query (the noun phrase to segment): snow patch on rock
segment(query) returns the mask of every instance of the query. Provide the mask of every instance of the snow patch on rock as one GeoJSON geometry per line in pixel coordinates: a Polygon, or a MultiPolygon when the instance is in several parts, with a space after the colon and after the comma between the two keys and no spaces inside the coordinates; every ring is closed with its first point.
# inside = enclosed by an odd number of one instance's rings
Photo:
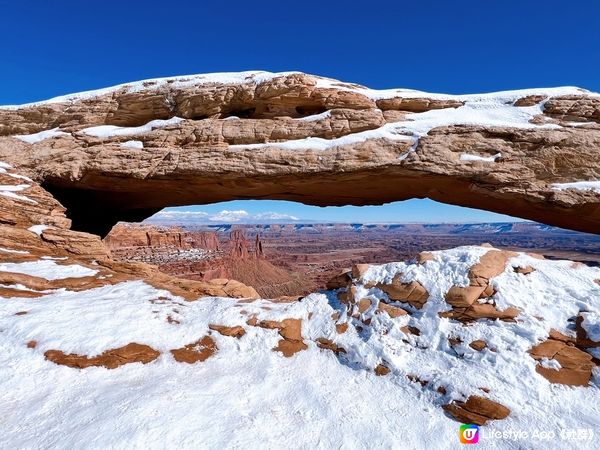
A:
{"type": "Polygon", "coordinates": [[[38,143],[44,140],[70,134],[62,131],[57,127],[52,129],[43,131],[37,133],[25,135],[14,135],[13,137],[27,143],[32,144],[38,143]]]}
{"type": "Polygon", "coordinates": [[[49,227],[48,225],[38,224],[39,225],[34,225],[28,228],[28,231],[30,231],[40,236],[44,230],[48,229],[49,227]]]}
{"type": "Polygon", "coordinates": [[[600,181],[578,181],[574,182],[560,183],[555,183],[551,185],[552,189],[559,190],[573,189],[580,190],[588,191],[590,190],[600,194],[600,181]]]}
{"type": "Polygon", "coordinates": [[[77,278],[96,275],[97,271],[85,267],[77,264],[69,265],[61,265],[52,260],[39,260],[35,261],[30,261],[19,263],[8,263],[0,264],[0,271],[6,272],[19,273],[42,278],[49,280],[55,280],[69,278],[77,278]]]}
{"type": "MultiPolygon", "coordinates": [[[[166,120],[159,119],[151,121],[144,125],[136,127],[124,127],[112,125],[104,125],[85,128],[79,131],[90,136],[102,138],[109,138],[117,136],[130,136],[143,134],[151,132],[154,128],[162,128],[182,122],[184,119],[177,117],[173,117],[173,118],[166,120]]],[[[131,142],[140,142],[138,141],[128,141],[131,142]]]]}
{"type": "Polygon", "coordinates": [[[32,203],[37,204],[37,202],[23,195],[16,194],[16,192],[20,192],[30,187],[30,184],[21,184],[19,185],[0,185],[0,195],[11,198],[32,203]]]}
{"type": "Polygon", "coordinates": [[[501,153],[498,153],[492,156],[487,157],[483,157],[478,155],[474,155],[465,153],[462,153],[459,159],[462,161],[472,161],[491,162],[495,162],[496,160],[497,159],[501,157],[501,153]]]}
{"type": "Polygon", "coordinates": [[[124,148],[139,149],[143,149],[144,145],[142,141],[136,140],[130,140],[120,144],[120,147],[124,148]]]}

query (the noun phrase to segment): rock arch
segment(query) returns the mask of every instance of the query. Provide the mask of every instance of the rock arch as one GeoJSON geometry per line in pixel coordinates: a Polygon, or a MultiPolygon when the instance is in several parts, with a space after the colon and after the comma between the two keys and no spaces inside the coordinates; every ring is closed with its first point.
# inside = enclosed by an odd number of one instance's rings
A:
{"type": "Polygon", "coordinates": [[[217,74],[150,80],[62,97],[33,104],[0,108],[0,158],[35,179],[64,205],[75,229],[105,235],[118,220],[138,221],[167,206],[210,203],[236,199],[282,199],[317,205],[368,205],[412,198],[429,198],[441,202],[499,212],[575,230],[600,233],[600,95],[576,88],[537,89],[490,94],[454,96],[403,90],[376,91],[364,87],[300,73],[247,72],[236,74],[217,74]]]}

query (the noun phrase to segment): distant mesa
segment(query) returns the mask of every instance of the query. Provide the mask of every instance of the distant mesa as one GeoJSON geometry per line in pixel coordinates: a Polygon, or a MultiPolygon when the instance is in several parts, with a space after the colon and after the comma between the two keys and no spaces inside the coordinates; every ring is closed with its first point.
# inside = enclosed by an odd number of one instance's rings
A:
{"type": "Polygon", "coordinates": [[[123,261],[136,261],[157,264],[161,271],[186,279],[205,281],[224,279],[235,279],[256,289],[260,295],[271,298],[290,295],[307,294],[317,288],[309,280],[305,280],[283,268],[273,265],[265,254],[262,241],[258,233],[253,240],[248,240],[243,229],[232,229],[225,243],[219,240],[219,234],[215,231],[184,230],[176,227],[156,227],[151,225],[119,224],[113,228],[104,241],[114,258],[123,261]]]}

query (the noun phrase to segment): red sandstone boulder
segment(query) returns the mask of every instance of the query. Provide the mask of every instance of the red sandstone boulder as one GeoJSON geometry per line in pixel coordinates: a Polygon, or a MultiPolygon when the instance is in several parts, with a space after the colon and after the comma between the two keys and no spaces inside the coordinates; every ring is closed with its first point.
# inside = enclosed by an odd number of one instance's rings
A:
{"type": "MultiPolygon", "coordinates": [[[[148,363],[156,359],[160,354],[159,352],[146,345],[135,343],[131,343],[121,347],[108,350],[97,356],[93,357],[89,357],[85,355],[71,354],[66,354],[59,350],[49,350],[44,353],[46,359],[60,365],[64,365],[75,368],[85,368],[93,366],[102,366],[109,369],[113,369],[125,364],[140,362],[144,364],[148,363]]],[[[32,348],[36,345],[29,345],[35,341],[30,341],[27,346],[32,348]]]]}
{"type": "Polygon", "coordinates": [[[498,420],[505,419],[510,414],[510,410],[501,404],[480,396],[472,395],[464,402],[453,402],[443,406],[443,409],[452,417],[456,420],[463,423],[469,423],[479,425],[485,425],[490,420],[498,420]]]}
{"type": "Polygon", "coordinates": [[[408,283],[402,283],[400,280],[401,275],[397,274],[393,279],[391,283],[389,284],[378,283],[376,286],[388,295],[388,298],[393,301],[405,302],[418,309],[422,308],[429,296],[427,291],[418,281],[412,281],[408,283]]]}

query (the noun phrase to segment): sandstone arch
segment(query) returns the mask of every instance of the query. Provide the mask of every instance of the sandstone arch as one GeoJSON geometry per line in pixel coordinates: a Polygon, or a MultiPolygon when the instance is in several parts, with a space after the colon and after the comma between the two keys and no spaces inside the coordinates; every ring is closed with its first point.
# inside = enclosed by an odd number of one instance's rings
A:
{"type": "Polygon", "coordinates": [[[542,89],[467,96],[453,96],[402,90],[375,91],[363,87],[299,73],[272,74],[259,72],[251,73],[206,75],[144,81],[55,99],[35,104],[0,108],[0,158],[33,178],[65,205],[75,229],[105,235],[118,220],[138,221],[167,206],[210,203],[235,199],[282,199],[317,205],[363,205],[426,197],[437,201],[513,215],[571,229],[600,234],[600,95],[575,88],[542,89]]]}

